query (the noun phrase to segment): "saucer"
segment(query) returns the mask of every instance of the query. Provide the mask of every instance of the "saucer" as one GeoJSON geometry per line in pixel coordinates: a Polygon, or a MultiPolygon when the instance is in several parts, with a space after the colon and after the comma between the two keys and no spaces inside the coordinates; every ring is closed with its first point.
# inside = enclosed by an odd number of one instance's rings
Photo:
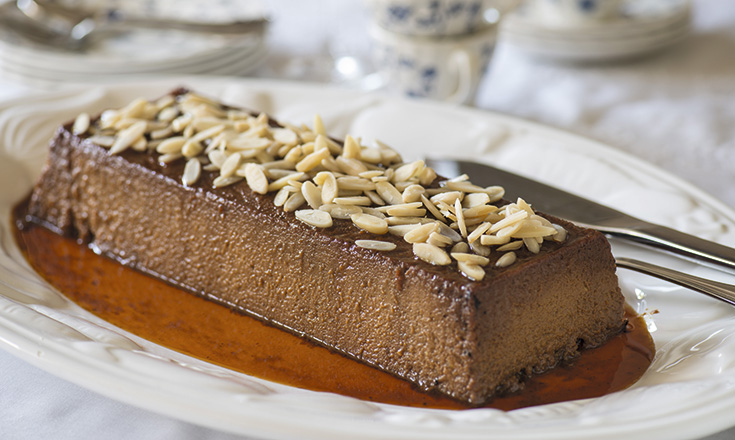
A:
{"type": "MultiPolygon", "coordinates": [[[[133,75],[164,74],[184,74],[243,75],[251,72],[262,64],[267,50],[265,32],[242,35],[220,35],[170,30],[138,29],[103,40],[84,52],[64,51],[28,41],[8,30],[0,28],[0,75],[10,79],[33,84],[88,81],[101,81],[133,75]]],[[[242,11],[232,11],[232,19],[244,19],[262,16],[262,12],[250,7],[245,17],[242,11]]],[[[195,10],[187,10],[188,17],[176,17],[189,19],[197,14],[195,10]]],[[[221,6],[231,8],[225,1],[221,6]]],[[[210,16],[200,15],[210,21],[210,16]]]]}
{"type": "Polygon", "coordinates": [[[666,48],[685,38],[690,33],[691,11],[689,0],[630,0],[623,3],[618,16],[606,20],[584,23],[573,23],[551,22],[540,16],[535,9],[527,6],[520,8],[509,16],[501,26],[501,33],[503,40],[512,46],[533,57],[572,62],[601,62],[636,57],[666,48]]]}

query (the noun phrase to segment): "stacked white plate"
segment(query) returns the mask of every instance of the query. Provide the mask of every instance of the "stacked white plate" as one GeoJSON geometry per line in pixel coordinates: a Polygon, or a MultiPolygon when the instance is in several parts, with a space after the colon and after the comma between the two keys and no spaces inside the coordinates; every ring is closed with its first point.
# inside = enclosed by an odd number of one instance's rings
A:
{"type": "Polygon", "coordinates": [[[586,23],[551,21],[532,7],[522,7],[510,15],[502,24],[502,40],[532,56],[563,61],[578,62],[598,62],[638,57],[670,46],[686,37],[690,30],[691,14],[689,0],[626,0],[622,5],[618,15],[609,19],[586,23]]]}
{"type": "Polygon", "coordinates": [[[85,52],[64,51],[31,42],[6,29],[0,29],[0,73],[5,78],[33,83],[46,82],[70,82],[108,80],[123,76],[161,74],[245,75],[260,66],[267,52],[264,34],[230,35],[219,35],[180,31],[146,30],[136,30],[98,42],[85,52]]]}

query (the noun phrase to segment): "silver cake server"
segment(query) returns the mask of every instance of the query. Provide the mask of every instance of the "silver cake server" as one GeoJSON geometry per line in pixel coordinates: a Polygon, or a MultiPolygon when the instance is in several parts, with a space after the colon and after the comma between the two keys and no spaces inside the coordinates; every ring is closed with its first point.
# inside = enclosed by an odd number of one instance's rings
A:
{"type": "Polygon", "coordinates": [[[427,159],[426,163],[442,175],[451,177],[467,173],[473,182],[481,186],[500,185],[506,189],[506,199],[514,200],[519,196],[529,199],[535,209],[570,221],[578,225],[598,230],[610,236],[626,239],[668,251],[698,262],[726,269],[728,273],[735,273],[735,249],[709,241],[669,228],[644,221],[611,208],[522,176],[515,174],[484,164],[468,161],[444,159],[427,159]]]}
{"type": "MultiPolygon", "coordinates": [[[[519,196],[527,197],[534,209],[571,221],[578,225],[598,230],[608,235],[631,240],[643,244],[670,251],[693,260],[726,269],[732,274],[735,269],[735,249],[724,246],[655,224],[649,223],[608,207],[536,181],[488,165],[467,161],[444,159],[427,159],[426,163],[436,170],[438,174],[449,177],[467,174],[474,183],[482,186],[501,185],[506,189],[505,199],[515,200],[519,196]]],[[[636,271],[697,291],[735,306],[735,286],[698,277],[648,263],[628,258],[616,257],[616,266],[636,271]]]]}

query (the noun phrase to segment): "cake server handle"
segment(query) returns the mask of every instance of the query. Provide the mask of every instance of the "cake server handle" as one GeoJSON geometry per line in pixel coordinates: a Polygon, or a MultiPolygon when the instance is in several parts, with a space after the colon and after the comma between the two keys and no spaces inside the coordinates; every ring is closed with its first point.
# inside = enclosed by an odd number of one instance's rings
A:
{"type": "Polygon", "coordinates": [[[729,304],[735,306],[735,286],[728,284],[698,277],[671,269],[655,265],[645,262],[633,259],[621,257],[616,257],[616,264],[618,267],[637,271],[667,281],[720,300],[729,304]]]}

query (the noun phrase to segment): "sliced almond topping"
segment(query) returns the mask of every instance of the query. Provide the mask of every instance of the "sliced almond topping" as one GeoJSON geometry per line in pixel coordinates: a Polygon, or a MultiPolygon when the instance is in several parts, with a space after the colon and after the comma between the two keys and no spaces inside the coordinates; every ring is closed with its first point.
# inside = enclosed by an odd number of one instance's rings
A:
{"type": "Polygon", "coordinates": [[[386,221],[377,217],[367,214],[362,213],[358,214],[351,215],[352,222],[358,227],[369,232],[382,235],[388,233],[388,225],[386,221]]]}
{"type": "Polygon", "coordinates": [[[322,150],[315,151],[309,154],[299,161],[296,165],[296,170],[302,172],[307,172],[315,168],[321,164],[322,160],[330,156],[330,153],[328,149],[320,149],[322,150]]]}
{"type": "Polygon", "coordinates": [[[313,132],[318,135],[325,135],[327,134],[322,120],[320,116],[321,115],[316,114],[314,118],[314,127],[313,132]]]}
{"type": "Polygon", "coordinates": [[[127,149],[135,142],[144,135],[148,124],[144,121],[138,121],[127,128],[119,132],[114,143],[111,147],[109,153],[112,154],[119,154],[127,149]]]}
{"type": "Polygon", "coordinates": [[[402,195],[402,199],[404,203],[408,203],[421,201],[421,197],[425,192],[425,188],[420,185],[413,184],[404,189],[402,195]]]}
{"type": "Polygon", "coordinates": [[[513,252],[508,252],[503,255],[497,260],[496,265],[498,267],[506,267],[512,264],[516,261],[517,255],[513,252]]]}
{"type": "Polygon", "coordinates": [[[523,245],[523,241],[521,240],[516,240],[518,241],[513,241],[503,245],[497,248],[498,251],[509,251],[516,250],[520,249],[523,245]]]}
{"type": "Polygon", "coordinates": [[[446,218],[442,215],[438,208],[423,194],[420,197],[420,199],[424,205],[434,217],[438,220],[442,222],[446,222],[446,218]]]}
{"type": "MultiPolygon", "coordinates": [[[[130,149],[143,152],[158,151],[161,165],[186,157],[182,182],[189,187],[200,180],[202,171],[219,173],[212,184],[216,189],[237,183],[244,177],[250,189],[261,194],[275,191],[274,204],[294,213],[300,220],[317,227],[330,227],[333,219],[350,219],[357,227],[373,233],[399,235],[412,244],[416,256],[433,264],[448,264],[455,259],[461,272],[469,279],[480,280],[486,275],[481,266],[488,264],[492,246],[505,253],[495,264],[502,266],[512,264],[516,258],[515,250],[538,254],[545,240],[565,241],[567,233],[565,229],[534,213],[532,206],[521,198],[500,208],[492,204],[504,197],[504,189],[499,186],[480,187],[471,183],[466,174],[436,184],[437,174],[421,160],[405,163],[394,149],[378,141],[375,148],[363,146],[360,139],[347,135],[342,145],[328,137],[322,119],[315,115],[314,127],[286,125],[279,127],[271,126],[267,114],[262,113],[256,117],[244,111],[228,109],[205,97],[189,93],[179,96],[168,95],[155,102],[136,99],[123,109],[105,111],[93,124],[88,114],[79,114],[70,130],[77,135],[91,133],[87,140],[109,149],[112,155],[130,149]],[[443,250],[451,247],[452,258],[443,250]],[[302,209],[306,203],[312,209],[302,209]]],[[[395,243],[360,239],[358,246],[387,251],[396,248],[395,243]]]]}
{"type": "Polygon", "coordinates": [[[360,207],[353,205],[323,204],[319,209],[329,213],[333,218],[346,220],[351,218],[352,215],[362,213],[362,209],[360,207]]]}
{"type": "Polygon", "coordinates": [[[372,240],[356,240],[355,244],[363,248],[375,250],[380,251],[391,251],[396,248],[396,244],[391,242],[372,240]]]}
{"type": "Polygon", "coordinates": [[[241,181],[243,177],[236,176],[232,176],[226,177],[220,176],[215,178],[212,185],[216,188],[220,188],[228,186],[241,181]]]}
{"type": "Polygon", "coordinates": [[[431,234],[439,231],[439,225],[436,223],[427,223],[416,228],[411,231],[404,236],[404,240],[410,243],[421,243],[426,242],[431,234]]]}
{"type": "Polygon", "coordinates": [[[288,146],[293,146],[297,144],[299,140],[298,135],[292,130],[288,128],[276,128],[272,130],[272,134],[275,141],[288,146]]]}
{"type": "Polygon", "coordinates": [[[80,135],[85,133],[89,130],[90,126],[90,117],[88,113],[80,113],[74,121],[72,129],[72,133],[76,135],[80,135]]]}
{"type": "Polygon", "coordinates": [[[413,162],[403,165],[395,170],[393,178],[393,182],[399,182],[408,181],[417,176],[423,171],[425,165],[423,161],[418,160],[413,162]]]}
{"type": "Polygon", "coordinates": [[[318,173],[324,175],[321,192],[322,203],[326,204],[333,203],[335,198],[337,198],[339,193],[339,186],[335,177],[332,173],[327,172],[325,173],[318,173]]]}
{"type": "Polygon", "coordinates": [[[163,140],[156,148],[156,152],[162,154],[178,152],[181,152],[183,145],[186,143],[187,139],[178,135],[177,137],[173,137],[163,140]]]}
{"type": "Polygon", "coordinates": [[[474,254],[457,252],[452,252],[450,255],[459,262],[463,262],[483,266],[489,264],[489,258],[474,254]]]}
{"type": "Polygon", "coordinates": [[[322,204],[322,198],[321,191],[315,184],[310,181],[305,181],[301,187],[301,191],[308,205],[313,209],[318,209],[322,204]]]}
{"type": "Polygon", "coordinates": [[[540,243],[534,238],[523,238],[523,243],[528,250],[533,253],[536,254],[540,252],[540,243]]]}
{"type": "Polygon", "coordinates": [[[247,163],[244,168],[247,185],[255,192],[261,194],[267,194],[269,187],[268,179],[262,167],[254,163],[247,163]]]}
{"type": "Polygon", "coordinates": [[[350,159],[360,159],[360,146],[358,142],[353,137],[348,135],[345,139],[344,143],[342,157],[350,159]]]}
{"type": "Polygon", "coordinates": [[[201,174],[201,162],[195,158],[190,158],[186,163],[182,177],[182,181],[185,186],[190,186],[197,182],[201,174]]]}
{"type": "Polygon", "coordinates": [[[484,279],[485,273],[484,269],[478,265],[467,262],[459,261],[458,264],[458,268],[463,275],[470,279],[474,281],[480,281],[484,279]]]}
{"type": "Polygon", "coordinates": [[[403,197],[401,193],[389,182],[385,181],[375,183],[375,189],[382,199],[387,203],[391,205],[397,205],[403,203],[403,197]]]}
{"type": "Polygon", "coordinates": [[[279,190],[278,191],[274,198],[274,205],[277,206],[283,206],[291,194],[292,193],[287,190],[283,188],[279,190]]]}
{"type": "Polygon", "coordinates": [[[308,209],[303,210],[298,210],[294,212],[294,215],[300,220],[310,225],[320,228],[327,228],[333,225],[332,217],[326,212],[320,210],[308,209]]]}
{"type": "Polygon", "coordinates": [[[305,202],[305,200],[301,192],[295,192],[287,199],[283,206],[285,212],[291,212],[295,211],[301,207],[305,202]]]}
{"type": "Polygon", "coordinates": [[[460,231],[463,237],[467,237],[468,234],[467,225],[466,225],[462,207],[461,202],[459,198],[457,198],[454,205],[455,213],[460,231]]]}
{"type": "Polygon", "coordinates": [[[351,197],[338,197],[333,199],[334,203],[344,205],[370,206],[371,202],[369,198],[365,196],[353,196],[351,197]]]}
{"type": "Polygon", "coordinates": [[[444,247],[452,245],[453,243],[452,239],[438,232],[432,232],[426,242],[432,244],[439,247],[444,247]]]}
{"type": "Polygon", "coordinates": [[[485,222],[473,230],[473,232],[469,234],[467,238],[470,243],[474,242],[475,241],[479,238],[490,228],[492,224],[488,222],[485,222]]]}
{"type": "Polygon", "coordinates": [[[466,253],[470,252],[470,246],[465,242],[458,242],[452,247],[451,252],[454,253],[466,253]]]}
{"type": "Polygon", "coordinates": [[[451,259],[447,253],[442,249],[436,246],[426,243],[413,243],[413,254],[424,261],[433,265],[447,265],[451,263],[451,259]]]}
{"type": "Polygon", "coordinates": [[[228,177],[233,176],[240,165],[242,158],[241,154],[235,153],[227,157],[223,163],[220,169],[220,175],[223,177],[228,177]]]}

